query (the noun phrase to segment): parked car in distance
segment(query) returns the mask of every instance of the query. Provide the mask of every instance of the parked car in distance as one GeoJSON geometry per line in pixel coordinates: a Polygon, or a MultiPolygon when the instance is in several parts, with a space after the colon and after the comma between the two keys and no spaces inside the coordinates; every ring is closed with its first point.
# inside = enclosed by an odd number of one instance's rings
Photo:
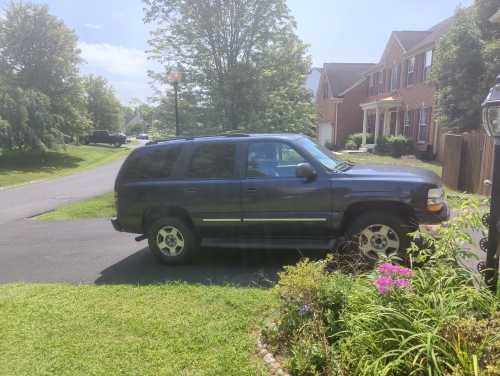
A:
{"type": "Polygon", "coordinates": [[[139,140],[149,140],[149,135],[144,133],[140,134],[136,137],[139,140]]]}
{"type": "Polygon", "coordinates": [[[184,138],[153,142],[132,152],[123,165],[116,179],[115,190],[117,217],[111,221],[117,231],[141,234],[136,240],[148,239],[150,249],[161,262],[168,264],[185,263],[201,247],[221,247],[251,249],[269,248],[297,250],[333,249],[340,238],[354,240],[360,252],[371,259],[403,251],[409,244],[408,232],[415,230],[419,224],[436,224],[448,219],[449,213],[441,182],[437,175],[427,170],[383,165],[355,165],[341,160],[328,150],[305,136],[292,134],[229,134],[220,136],[184,138]]]}
{"type": "Polygon", "coordinates": [[[96,130],[91,134],[85,137],[82,142],[85,144],[95,143],[94,144],[100,143],[112,145],[116,147],[120,147],[122,145],[127,143],[127,138],[125,134],[119,133],[111,133],[105,130],[96,130]]]}

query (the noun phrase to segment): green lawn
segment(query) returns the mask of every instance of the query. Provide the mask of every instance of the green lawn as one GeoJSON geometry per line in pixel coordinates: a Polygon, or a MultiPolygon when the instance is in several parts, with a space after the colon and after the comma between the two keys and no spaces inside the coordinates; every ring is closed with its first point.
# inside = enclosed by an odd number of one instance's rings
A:
{"type": "Polygon", "coordinates": [[[35,219],[44,220],[69,220],[76,219],[99,218],[112,218],[115,214],[115,209],[113,199],[113,193],[111,192],[86,200],[61,206],[54,211],[43,214],[35,219]]]}
{"type": "Polygon", "coordinates": [[[45,153],[25,153],[13,152],[0,154],[0,188],[9,186],[13,186],[35,181],[66,175],[101,165],[126,156],[131,151],[130,146],[126,146],[119,148],[115,148],[107,146],[82,146],[68,145],[65,150],[56,151],[52,151],[45,153]]]}
{"type": "Polygon", "coordinates": [[[201,286],[173,283],[164,285],[138,286],[107,286],[51,284],[40,284],[0,285],[0,375],[239,375],[265,375],[263,365],[255,354],[256,333],[272,304],[272,294],[267,290],[233,287],[201,286]]]}
{"type": "Polygon", "coordinates": [[[382,156],[369,153],[343,153],[341,158],[347,160],[360,164],[385,164],[406,166],[417,167],[433,171],[440,176],[442,175],[442,166],[436,162],[427,162],[421,161],[415,158],[408,158],[404,157],[400,158],[395,158],[388,156],[382,156]]]}

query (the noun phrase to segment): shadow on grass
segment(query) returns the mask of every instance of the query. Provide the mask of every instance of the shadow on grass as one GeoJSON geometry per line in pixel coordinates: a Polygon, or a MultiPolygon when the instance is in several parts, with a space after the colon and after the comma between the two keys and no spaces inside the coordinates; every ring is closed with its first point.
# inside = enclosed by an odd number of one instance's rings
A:
{"type": "Polygon", "coordinates": [[[143,285],[177,281],[205,285],[231,285],[243,287],[255,287],[268,288],[273,286],[277,280],[277,274],[282,271],[284,266],[296,264],[301,258],[319,259],[325,256],[325,252],[308,252],[302,255],[297,251],[253,250],[249,251],[214,249],[202,249],[199,254],[190,265],[174,266],[167,266],[159,264],[147,247],[103,270],[100,277],[94,282],[98,284],[124,284],[143,285]]]}
{"type": "Polygon", "coordinates": [[[0,174],[5,174],[15,170],[25,172],[39,172],[71,168],[76,168],[83,159],[78,157],[72,156],[62,151],[51,151],[42,153],[38,152],[11,152],[0,155],[0,174]]]}

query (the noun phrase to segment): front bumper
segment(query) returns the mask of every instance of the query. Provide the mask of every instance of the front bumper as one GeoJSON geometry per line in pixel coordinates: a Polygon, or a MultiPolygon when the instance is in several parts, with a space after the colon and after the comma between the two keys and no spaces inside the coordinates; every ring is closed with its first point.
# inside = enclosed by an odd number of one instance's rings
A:
{"type": "Polygon", "coordinates": [[[447,204],[445,204],[439,213],[432,213],[425,211],[419,211],[416,213],[416,217],[418,224],[423,225],[432,225],[439,224],[446,221],[450,218],[450,210],[447,204]]]}
{"type": "Polygon", "coordinates": [[[123,228],[122,227],[118,221],[119,220],[115,217],[111,219],[111,223],[114,229],[119,232],[123,232],[123,228]]]}

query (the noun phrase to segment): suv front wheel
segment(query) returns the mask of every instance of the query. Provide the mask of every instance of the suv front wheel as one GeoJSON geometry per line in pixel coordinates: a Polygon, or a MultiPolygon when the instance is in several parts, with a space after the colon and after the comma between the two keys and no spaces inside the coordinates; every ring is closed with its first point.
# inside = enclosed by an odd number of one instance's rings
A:
{"type": "Polygon", "coordinates": [[[356,247],[362,255],[371,261],[376,262],[388,257],[397,256],[406,260],[406,250],[410,244],[410,240],[408,236],[408,224],[400,217],[391,213],[383,214],[371,212],[360,215],[354,220],[349,227],[347,233],[347,238],[353,241],[356,247]]]}
{"type": "Polygon", "coordinates": [[[198,247],[197,237],[192,229],[182,221],[176,218],[163,218],[154,222],[150,229],[148,237],[149,248],[160,262],[169,265],[176,265],[188,263],[198,247]]]}

